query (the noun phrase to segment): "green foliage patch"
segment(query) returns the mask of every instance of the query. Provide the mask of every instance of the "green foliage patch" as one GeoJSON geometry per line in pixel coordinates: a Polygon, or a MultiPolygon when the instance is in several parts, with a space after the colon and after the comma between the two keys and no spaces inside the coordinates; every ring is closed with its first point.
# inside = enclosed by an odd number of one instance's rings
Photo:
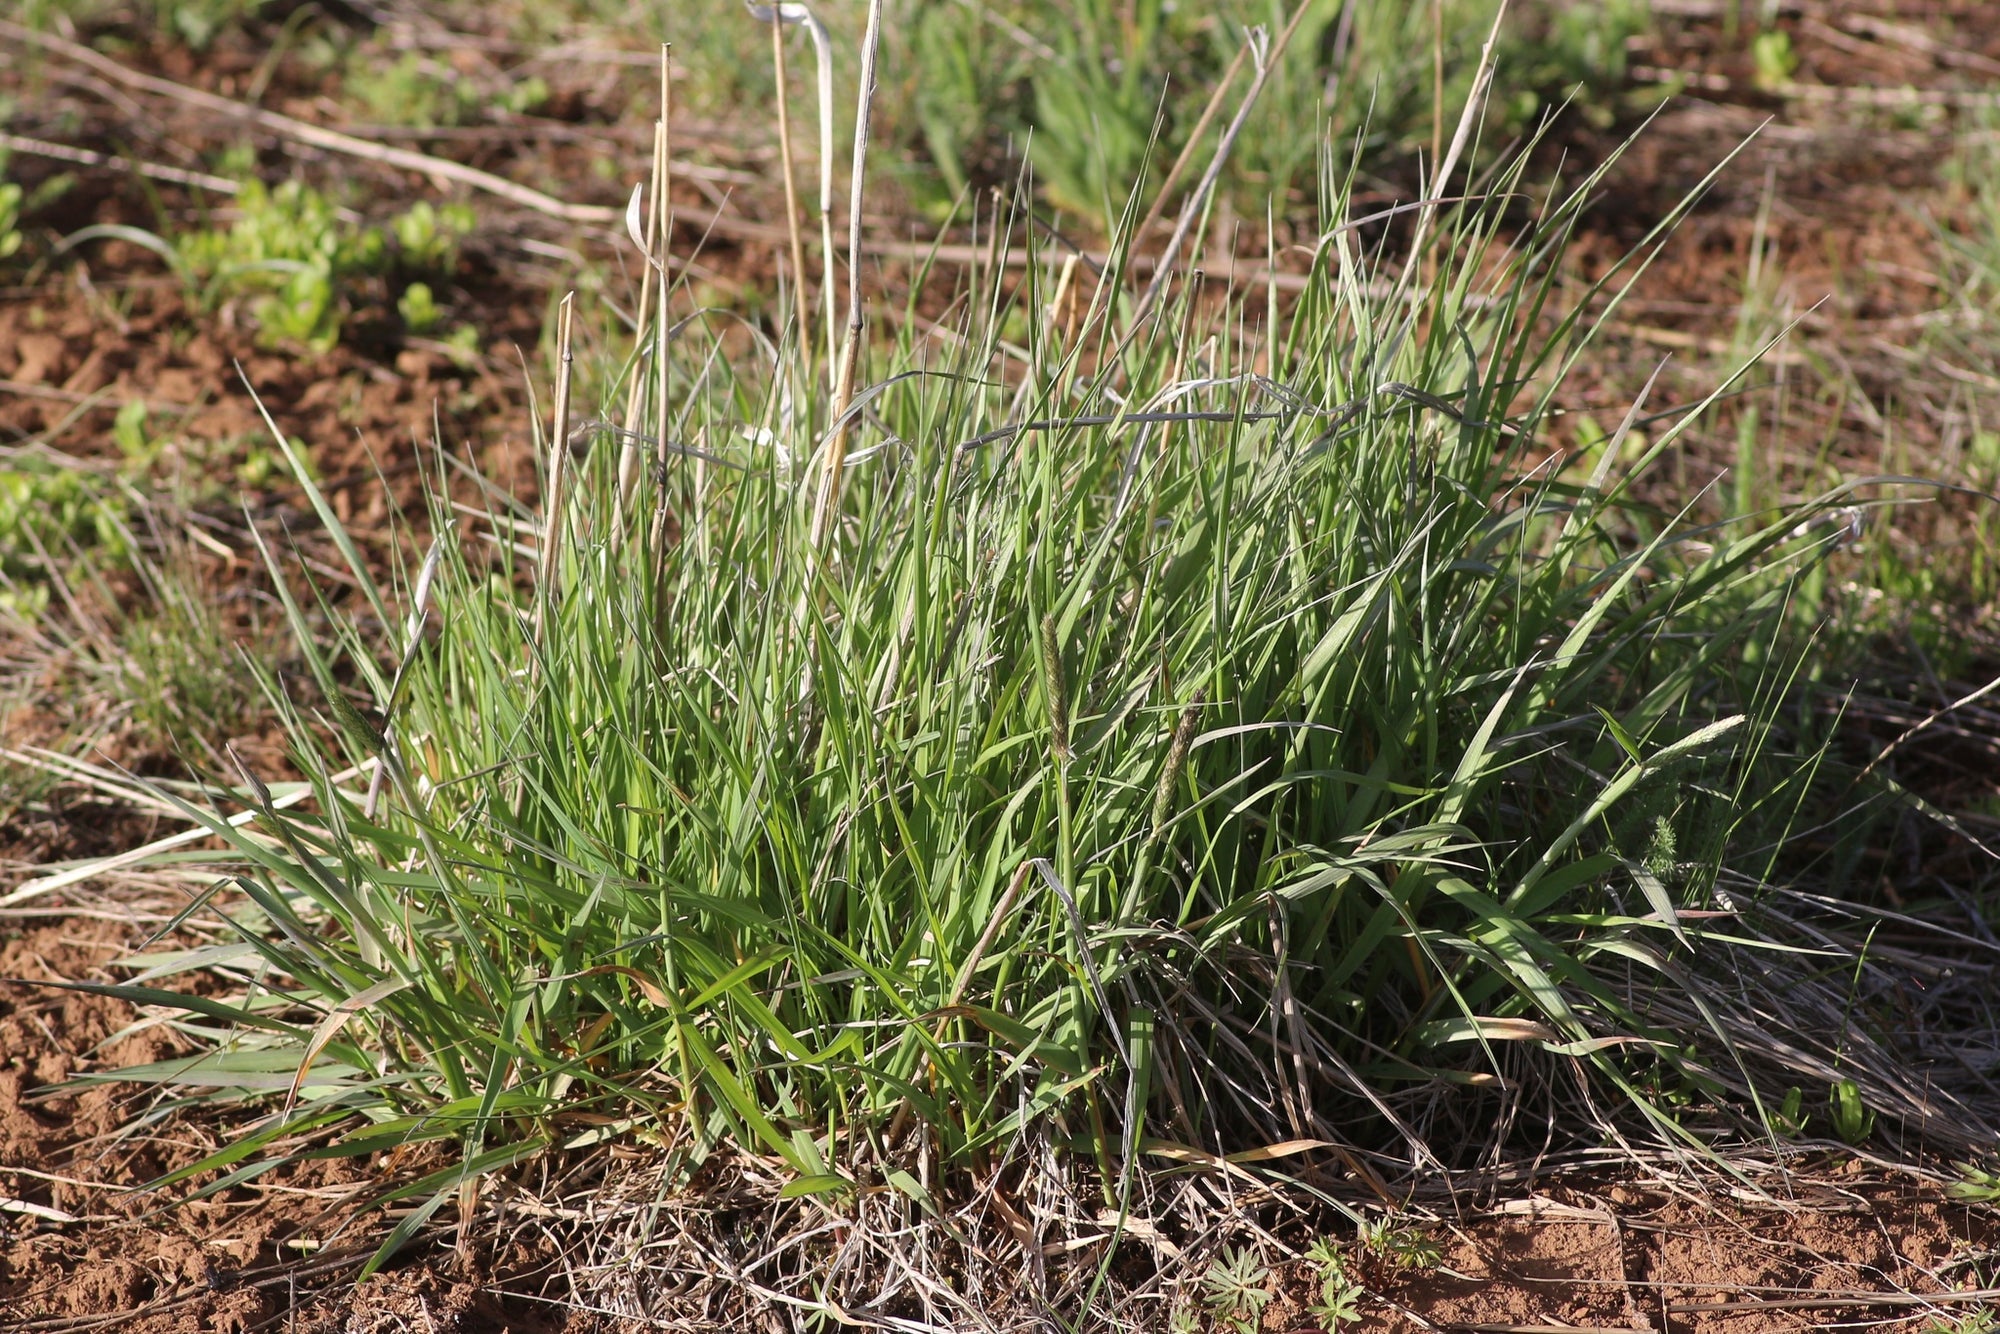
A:
{"type": "Polygon", "coordinates": [[[460,244],[475,226],[471,209],[456,203],[439,208],[423,200],[377,227],[347,217],[325,194],[298,180],[285,181],[272,188],[255,179],[245,179],[235,199],[235,218],[226,226],[192,230],[170,240],[139,228],[113,224],[89,226],[64,239],[63,250],[94,240],[121,240],[160,254],[177,275],[196,309],[210,313],[229,300],[244,300],[266,344],[289,344],[324,352],[338,343],[343,323],[355,310],[355,294],[366,284],[422,285],[423,294],[398,301],[408,316],[436,317],[434,291],[420,277],[447,278],[457,265],[460,244]]]}
{"type": "MultiPolygon", "coordinates": [[[[1298,1065],[1240,1036],[1281,1030],[1310,1057],[1318,1135],[1385,1143],[1402,1133],[1379,1100],[1477,1080],[1511,1041],[1574,1056],[1672,1135],[1678,1110],[1644,1088],[1679,1069],[1684,1036],[1650,1030],[1608,979],[1700,949],[1707,884],[1737,838],[1785,812],[1800,786],[1770,721],[1787,661],[1774,647],[1791,583],[1831,542],[1806,508],[1689,541],[1623,499],[1623,425],[1590,476],[1527,465],[1544,410],[1590,327],[1550,304],[1563,239],[1592,188],[1586,181],[1508,247],[1492,204],[1450,210],[1427,289],[1384,283],[1337,229],[1294,308],[1260,332],[1254,307],[1166,309],[1118,339],[1135,300],[1114,263],[1094,330],[1077,336],[1047,317],[1052,264],[965,291],[953,354],[942,361],[912,326],[870,351],[838,522],[814,542],[815,457],[832,425],[798,348],[724,357],[724,325],[642,330],[630,356],[600,364],[603,414],[620,416],[635,375],[639,422],[668,421],[666,459],[602,430],[574,467],[554,528],[500,498],[462,534],[442,507],[423,568],[383,587],[300,473],[368,608],[350,620],[267,551],[306,669],[265,683],[315,789],[317,814],[281,813],[254,782],[255,826],[225,827],[239,961],[189,958],[235,982],[184,1023],[206,1055],[119,1074],[266,1109],[227,1149],[159,1184],[220,1170],[241,1181],[304,1153],[360,1154],[415,1138],[455,1143],[453,1165],[387,1194],[434,1211],[483,1174],[623,1132],[660,1136],[690,1164],[731,1143],[784,1162],[798,1194],[890,1187],[928,1211],[964,1167],[1032,1137],[1114,1199],[1148,1153],[1273,1143],[1298,1065]],[[902,1161],[916,1132],[947,1171],[923,1186],[902,1161]],[[514,555],[530,537],[556,546],[533,577],[514,555]],[[400,627],[389,659],[365,626],[400,627]]],[[[1683,414],[1632,467],[1659,457],[1694,418],[1683,414]]]]}

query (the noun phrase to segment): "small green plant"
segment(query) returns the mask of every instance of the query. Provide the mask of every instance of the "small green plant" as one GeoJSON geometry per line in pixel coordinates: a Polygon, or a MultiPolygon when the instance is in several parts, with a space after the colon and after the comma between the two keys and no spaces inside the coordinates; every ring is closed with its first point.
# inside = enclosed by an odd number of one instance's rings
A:
{"type": "Polygon", "coordinates": [[[464,122],[477,106],[479,98],[475,88],[448,65],[427,53],[410,51],[389,62],[361,60],[350,65],[344,87],[347,93],[358,100],[374,120],[423,128],[450,127],[464,122]]]}
{"type": "Polygon", "coordinates": [[[336,343],[346,307],[343,289],[348,278],[380,269],[387,249],[381,231],[344,222],[331,202],[318,191],[294,179],[269,190],[255,180],[245,182],[237,198],[238,217],[227,229],[200,230],[183,237],[177,247],[186,279],[198,285],[202,306],[211,307],[226,295],[247,294],[253,297],[252,311],[267,342],[289,340],[322,351],[336,343]]]}
{"type": "MultiPolygon", "coordinates": [[[[255,490],[264,487],[273,476],[283,476],[288,466],[281,451],[263,439],[252,439],[242,443],[243,457],[233,470],[234,477],[245,489],[255,490]]],[[[294,436],[288,443],[295,462],[292,466],[303,467],[310,476],[318,477],[318,470],[313,465],[303,441],[294,436]]]]}
{"type": "Polygon", "coordinates": [[[23,189],[19,184],[9,181],[0,181],[0,260],[10,257],[19,251],[23,243],[23,235],[19,227],[22,213],[23,189]]]}
{"type": "MultiPolygon", "coordinates": [[[[74,185],[75,177],[69,173],[53,174],[29,192],[20,182],[6,178],[12,153],[0,148],[0,261],[20,253],[26,238],[21,224],[27,216],[62,196],[74,185]]],[[[0,123],[5,123],[12,109],[10,99],[0,98],[0,123]]]]}
{"type": "Polygon", "coordinates": [[[1752,40],[1751,47],[1755,84],[1759,89],[1769,92],[1777,91],[1790,82],[1798,67],[1798,58],[1787,33],[1779,28],[1758,33],[1752,40]]]}
{"type": "Polygon", "coordinates": [[[477,329],[469,324],[459,324],[442,341],[447,353],[455,365],[463,369],[471,368],[479,359],[481,342],[477,329]]]}
{"type": "Polygon", "coordinates": [[[398,312],[409,331],[418,334],[426,334],[435,329],[442,317],[429,284],[421,282],[413,282],[407,287],[397,303],[398,312]]]}
{"type": "Polygon", "coordinates": [[[1924,1334],[1991,1334],[2000,1329],[2000,1312],[1990,1308],[1981,1308],[1956,1317],[1933,1317],[1924,1327],[1924,1334]]]}
{"type": "Polygon", "coordinates": [[[537,75],[490,91],[430,53],[406,51],[392,61],[362,59],[349,62],[344,87],[376,121],[425,129],[456,126],[479,119],[482,107],[488,105],[513,113],[525,113],[544,103],[550,94],[547,83],[537,75]]]}
{"type": "Polygon", "coordinates": [[[112,431],[113,441],[129,465],[141,467],[148,463],[157,452],[157,443],[148,433],[149,410],[145,400],[135,398],[122,405],[115,416],[112,431]]]}
{"type": "Polygon", "coordinates": [[[1203,1303],[1217,1324],[1241,1334],[1250,1334],[1257,1329],[1264,1310],[1273,1297],[1269,1289],[1270,1273],[1250,1247],[1232,1249],[1212,1262],[1203,1279],[1203,1303]]]}
{"type": "Polygon", "coordinates": [[[1386,1218],[1362,1225],[1360,1242],[1365,1250],[1396,1268],[1429,1271],[1440,1263],[1441,1253],[1435,1241],[1413,1227],[1396,1224],[1386,1218]]]}
{"type": "Polygon", "coordinates": [[[436,208],[427,201],[420,201],[390,221],[390,229],[398,243],[398,261],[405,271],[448,274],[456,266],[460,242],[476,227],[476,217],[467,205],[456,203],[436,208]]]}
{"type": "Polygon", "coordinates": [[[1306,1254],[1306,1260],[1313,1270],[1318,1299],[1309,1306],[1309,1312],[1324,1325],[1329,1334],[1337,1334],[1341,1327],[1360,1318],[1360,1302],[1366,1290],[1346,1273],[1344,1258],[1335,1244],[1327,1237],[1315,1241],[1306,1254]]]}
{"type": "Polygon", "coordinates": [[[130,549],[123,519],[125,504],[122,493],[99,484],[93,476],[73,468],[56,468],[33,461],[0,472],[0,606],[19,616],[36,617],[47,607],[51,560],[59,564],[75,551],[90,552],[110,563],[122,563],[130,549]]]}
{"type": "Polygon", "coordinates": [[[1829,1095],[1830,1115],[1835,1132],[1842,1141],[1852,1146],[1858,1146],[1870,1136],[1875,1124],[1875,1113],[1863,1104],[1858,1084],[1850,1079],[1844,1079],[1833,1085],[1829,1095]]]}
{"type": "Polygon", "coordinates": [[[255,16],[267,0],[156,0],[156,21],[162,30],[176,37],[196,52],[205,51],[223,30],[255,16]]]}
{"type": "Polygon", "coordinates": [[[1972,1162],[1962,1162],[1955,1165],[1960,1177],[1947,1187],[1947,1192],[1954,1198],[1985,1203],[2000,1203],[2000,1172],[1972,1162]]]}
{"type": "MultiPolygon", "coordinates": [[[[172,242],[139,228],[112,224],[86,227],[63,240],[62,250],[92,239],[119,239],[153,251],[169,263],[197,307],[208,312],[230,299],[246,298],[264,343],[297,343],[319,352],[334,346],[362,280],[381,277],[396,267],[415,273],[448,274],[456,264],[460,241],[474,226],[473,214],[461,204],[437,208],[422,200],[381,228],[348,221],[325,195],[296,179],[271,188],[248,179],[236,197],[236,216],[228,226],[196,230],[172,242]]],[[[398,304],[407,325],[422,329],[434,328],[439,316],[434,294],[428,284],[413,284],[398,304]]],[[[124,424],[121,441],[143,427],[142,418],[124,424]]]]}
{"type": "Polygon", "coordinates": [[[1983,429],[1974,432],[1965,449],[1966,459],[1973,484],[1985,488],[1990,488],[2000,481],[2000,432],[1983,429]]]}
{"type": "Polygon", "coordinates": [[[1789,1087],[1782,1102],[1769,1112],[1770,1125],[1773,1132],[1787,1139],[1795,1139],[1804,1135],[1809,1119],[1803,1111],[1803,1090],[1796,1086],[1789,1087]]]}

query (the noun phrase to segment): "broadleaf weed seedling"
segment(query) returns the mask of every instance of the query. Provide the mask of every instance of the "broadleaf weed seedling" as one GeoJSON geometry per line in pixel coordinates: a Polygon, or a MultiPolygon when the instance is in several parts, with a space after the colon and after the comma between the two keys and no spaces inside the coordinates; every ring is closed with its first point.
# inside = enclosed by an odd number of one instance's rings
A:
{"type": "Polygon", "coordinates": [[[1360,1242],[1365,1251],[1393,1267],[1423,1271],[1434,1269],[1441,1263],[1441,1252],[1435,1240],[1413,1227],[1396,1223],[1386,1218],[1362,1224],[1360,1242]]]}
{"type": "Polygon", "coordinates": [[[1259,1328],[1264,1310],[1272,1300],[1271,1273],[1251,1247],[1230,1249],[1212,1262],[1203,1278],[1203,1304],[1218,1325],[1237,1334],[1252,1334],[1259,1328]]]}
{"type": "Polygon", "coordinates": [[[1329,1334],[1337,1334],[1342,1326],[1360,1320],[1360,1305],[1367,1291],[1347,1273],[1345,1257],[1331,1238],[1321,1237],[1307,1250],[1305,1258],[1313,1273],[1317,1299],[1309,1308],[1310,1313],[1324,1324],[1329,1334]]]}

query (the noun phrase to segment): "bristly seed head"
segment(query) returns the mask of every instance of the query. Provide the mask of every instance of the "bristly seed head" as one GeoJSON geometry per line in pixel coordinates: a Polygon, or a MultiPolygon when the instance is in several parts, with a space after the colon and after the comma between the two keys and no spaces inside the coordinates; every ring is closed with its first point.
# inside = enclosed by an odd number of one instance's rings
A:
{"type": "Polygon", "coordinates": [[[1201,708],[1204,702],[1204,692],[1198,690],[1183,710],[1171,738],[1169,749],[1154,796],[1151,813],[1151,833],[1156,839],[1172,813],[1175,794],[1183,773],[1201,708]]]}
{"type": "Polygon", "coordinates": [[[1040,643],[1045,694],[1048,709],[1052,754],[1058,764],[1066,765],[1073,757],[1070,742],[1068,698],[1053,616],[1045,614],[1040,621],[1040,643]]]}

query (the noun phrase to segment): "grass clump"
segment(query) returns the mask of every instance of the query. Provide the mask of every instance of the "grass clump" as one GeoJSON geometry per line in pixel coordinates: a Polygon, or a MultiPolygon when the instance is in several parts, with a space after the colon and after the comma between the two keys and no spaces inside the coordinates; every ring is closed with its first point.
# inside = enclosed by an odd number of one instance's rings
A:
{"type": "MultiPolygon", "coordinates": [[[[1791,511],[1764,525],[1685,532],[1621,501],[1624,474],[1567,472],[1535,444],[1549,397],[1589,335],[1577,314],[1550,308],[1554,264],[1591,181],[1507,240],[1491,204],[1448,210],[1398,282],[1358,249],[1336,180],[1317,262],[1292,306],[1180,284],[1146,319],[1120,257],[1072,303],[1052,300],[1059,265],[974,273],[938,337],[913,318],[870,345],[846,416],[830,421],[809,352],[716,316],[642,316],[631,352],[564,375],[556,431],[563,503],[540,516],[493,492],[484,513],[438,507],[422,568],[382,586],[299,471],[360,592],[346,616],[266,551],[305,663],[298,680],[267,679],[317,794],[316,814],[281,811],[246,774],[255,823],[227,827],[241,957],[219,969],[238,984],[185,1023],[206,1054],[118,1074],[268,1107],[229,1147],[163,1182],[220,1170],[234,1184],[302,1155],[360,1154],[417,1139],[451,1147],[445,1166],[382,1197],[413,1202],[390,1247],[486,1175],[552,1150],[644,1134],[692,1164],[727,1145],[784,1165],[788,1193],[842,1197],[885,1184],[929,1210],[968,1177],[1036,1159],[1120,1201],[1144,1160],[1305,1139],[1438,1161],[1515,1043],[1576,1057],[1609,1089],[1678,1063],[1682,1038],[1648,1029],[1610,977],[1697,949],[1708,882],[1734,838],[1789,794],[1771,715],[1786,660],[1770,650],[1790,580],[1832,540],[1791,511]],[[850,444],[838,511],[818,539],[819,460],[834,438],[850,444]],[[620,439],[649,450],[653,467],[619,469],[620,439]]],[[[1006,215],[979,219],[984,244],[1017,241],[1006,215]]],[[[1639,461],[1673,447],[1686,414],[1639,461]]]]}

